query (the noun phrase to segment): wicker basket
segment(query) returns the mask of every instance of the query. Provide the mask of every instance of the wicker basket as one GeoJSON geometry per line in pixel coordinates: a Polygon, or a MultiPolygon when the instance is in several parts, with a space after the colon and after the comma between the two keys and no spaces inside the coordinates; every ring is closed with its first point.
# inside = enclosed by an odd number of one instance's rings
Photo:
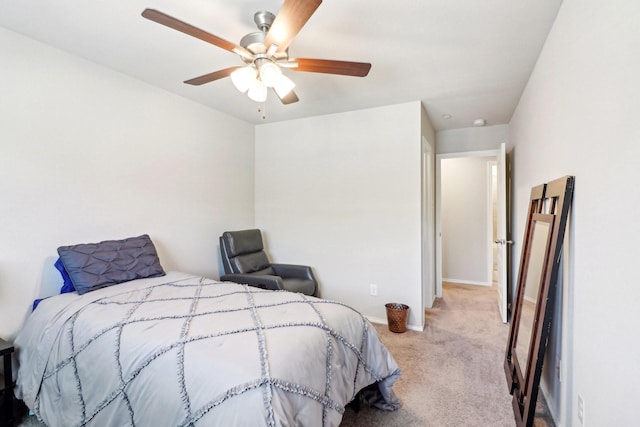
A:
{"type": "Polygon", "coordinates": [[[391,332],[400,333],[406,332],[407,328],[407,323],[409,307],[408,305],[397,303],[385,303],[388,323],[388,327],[391,332]]]}

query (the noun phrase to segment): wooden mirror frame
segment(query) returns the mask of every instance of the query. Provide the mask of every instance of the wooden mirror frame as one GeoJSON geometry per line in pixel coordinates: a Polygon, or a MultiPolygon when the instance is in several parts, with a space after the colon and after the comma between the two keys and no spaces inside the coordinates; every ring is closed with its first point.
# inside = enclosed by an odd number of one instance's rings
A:
{"type": "Polygon", "coordinates": [[[533,423],[544,356],[553,313],[563,243],[574,187],[574,176],[566,176],[559,179],[532,188],[520,262],[514,308],[508,339],[504,365],[509,391],[513,396],[512,403],[517,427],[532,427],[533,423]],[[539,221],[550,225],[541,265],[540,277],[526,361],[520,361],[516,352],[530,262],[535,228],[539,221]]]}

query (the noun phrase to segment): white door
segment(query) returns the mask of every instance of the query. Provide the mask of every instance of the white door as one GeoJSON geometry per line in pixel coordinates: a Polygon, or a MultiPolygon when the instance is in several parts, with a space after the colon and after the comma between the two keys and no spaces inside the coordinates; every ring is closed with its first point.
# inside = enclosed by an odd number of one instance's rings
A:
{"type": "Polygon", "coordinates": [[[507,231],[507,168],[506,149],[505,142],[501,144],[500,152],[497,156],[497,238],[495,242],[497,245],[497,274],[498,304],[501,317],[504,323],[507,323],[508,292],[507,287],[507,254],[508,246],[512,242],[508,240],[507,231]]]}

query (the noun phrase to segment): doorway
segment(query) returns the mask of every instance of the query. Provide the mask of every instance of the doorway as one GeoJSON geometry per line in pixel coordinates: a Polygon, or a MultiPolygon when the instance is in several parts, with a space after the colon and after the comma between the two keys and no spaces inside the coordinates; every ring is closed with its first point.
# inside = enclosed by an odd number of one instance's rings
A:
{"type": "MultiPolygon", "coordinates": [[[[496,183],[497,189],[497,200],[493,202],[493,165],[496,164],[496,175],[500,176],[505,162],[504,143],[500,149],[496,150],[444,154],[436,155],[436,295],[441,298],[443,280],[455,283],[490,286],[493,284],[494,252],[501,254],[500,250],[494,251],[494,242],[506,241],[506,237],[500,235],[506,231],[506,216],[499,213],[507,204],[501,199],[506,197],[505,193],[498,190],[505,185],[505,173],[496,183]],[[451,200],[442,198],[448,192],[455,195],[451,200]],[[496,228],[498,238],[494,237],[494,228],[496,228]]],[[[497,256],[498,303],[503,321],[507,322],[506,309],[508,302],[506,275],[507,260],[504,256],[497,256]]]]}

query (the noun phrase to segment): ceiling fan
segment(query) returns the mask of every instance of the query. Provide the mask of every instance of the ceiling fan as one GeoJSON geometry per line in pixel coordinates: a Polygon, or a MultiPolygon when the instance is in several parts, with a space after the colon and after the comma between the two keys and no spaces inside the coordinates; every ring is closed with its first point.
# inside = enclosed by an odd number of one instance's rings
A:
{"type": "Polygon", "coordinates": [[[265,11],[259,11],[254,16],[254,21],[260,31],[245,35],[237,45],[156,10],[146,8],[141,15],[150,20],[197,38],[238,55],[245,65],[230,67],[187,80],[183,83],[194,85],[200,85],[230,76],[233,83],[240,92],[246,92],[250,99],[262,103],[266,100],[268,87],[274,91],[283,104],[291,104],[299,100],[294,91],[295,83],[281,72],[283,68],[295,71],[323,73],[349,76],[366,77],[371,67],[370,63],[301,58],[290,58],[288,48],[294,38],[319,6],[323,0],[285,0],[283,5],[277,16],[265,11]]]}

